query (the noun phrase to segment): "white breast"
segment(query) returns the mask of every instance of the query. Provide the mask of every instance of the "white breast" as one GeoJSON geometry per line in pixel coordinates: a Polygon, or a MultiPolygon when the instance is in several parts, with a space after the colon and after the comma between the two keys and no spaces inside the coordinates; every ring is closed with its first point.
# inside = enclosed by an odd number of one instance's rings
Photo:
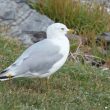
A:
{"type": "Polygon", "coordinates": [[[70,45],[69,42],[68,38],[64,36],[63,39],[58,40],[60,39],[53,39],[56,41],[54,41],[56,46],[57,44],[60,48],[60,52],[63,56],[62,59],[61,59],[56,63],[55,63],[51,69],[49,71],[50,75],[51,74],[55,72],[62,67],[66,60],[69,54],[70,45]]]}

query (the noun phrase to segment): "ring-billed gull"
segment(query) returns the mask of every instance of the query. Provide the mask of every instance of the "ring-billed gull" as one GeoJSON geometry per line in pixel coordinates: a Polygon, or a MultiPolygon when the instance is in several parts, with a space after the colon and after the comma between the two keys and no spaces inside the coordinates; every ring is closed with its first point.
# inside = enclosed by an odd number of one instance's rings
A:
{"type": "Polygon", "coordinates": [[[67,33],[71,31],[72,33],[72,31],[67,28],[64,24],[59,23],[55,23],[51,25],[47,28],[47,30],[46,35],[47,33],[47,38],[41,41],[34,44],[24,51],[22,55],[11,65],[7,68],[1,72],[0,76],[0,80],[2,81],[7,80],[11,78],[24,77],[40,77],[40,78],[44,77],[48,77],[62,67],[66,60],[68,56],[70,47],[69,41],[67,37],[66,36],[67,33]]]}

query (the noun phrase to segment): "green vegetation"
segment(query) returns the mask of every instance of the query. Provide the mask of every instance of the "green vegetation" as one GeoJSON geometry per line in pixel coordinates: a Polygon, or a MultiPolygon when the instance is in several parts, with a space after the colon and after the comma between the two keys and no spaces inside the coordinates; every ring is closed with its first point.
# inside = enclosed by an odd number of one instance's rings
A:
{"type": "Polygon", "coordinates": [[[0,36],[0,71],[10,65],[10,63],[14,62],[16,57],[18,57],[21,52],[22,52],[24,48],[22,44],[17,40],[15,39],[13,40],[12,38],[8,38],[3,36],[0,36]]]}
{"type": "MultiPolygon", "coordinates": [[[[48,82],[48,86],[46,79],[40,79],[36,78],[32,79],[26,78],[20,78],[7,81],[3,82],[0,82],[0,110],[110,110],[110,71],[102,71],[101,69],[94,67],[92,67],[89,65],[78,63],[73,63],[73,61],[69,60],[68,60],[64,66],[55,74],[51,76],[49,81],[48,82]]],[[[57,22],[61,22],[65,24],[69,27],[71,28],[75,28],[79,34],[90,39],[92,45],[90,45],[92,50],[93,55],[102,56],[103,59],[106,56],[100,55],[102,53],[97,52],[97,51],[95,43],[95,35],[105,31],[109,31],[110,29],[110,24],[109,19],[110,21],[110,15],[107,14],[105,10],[98,5],[94,5],[91,9],[89,5],[82,5],[78,2],[71,2],[71,0],[40,0],[40,4],[31,4],[32,7],[35,8],[44,14],[48,15],[51,18],[57,22]]],[[[0,37],[0,71],[8,66],[22,53],[25,48],[22,44],[15,40],[14,40],[7,38],[0,37]]],[[[71,40],[72,48],[73,46],[72,51],[76,50],[78,44],[76,40],[71,40]]],[[[86,47],[83,45],[85,49],[86,51],[86,47]]]]}
{"type": "MultiPolygon", "coordinates": [[[[110,76],[109,71],[104,72],[101,70],[94,67],[88,66],[90,65],[75,64],[74,65],[72,61],[67,61],[65,65],[55,74],[51,76],[49,81],[49,85],[47,87],[46,79],[40,79],[36,78],[32,79],[26,78],[21,78],[10,80],[11,81],[0,82],[0,110],[105,110],[103,109],[109,110],[110,108],[110,103],[109,105],[110,99],[110,76]]],[[[16,41],[11,39],[3,38],[0,37],[0,70],[1,70],[11,64],[21,53],[24,49],[24,47],[16,41]]]]}
{"type": "Polygon", "coordinates": [[[44,14],[48,16],[56,22],[61,22],[67,25],[68,27],[75,28],[79,34],[85,34],[86,36],[94,33],[95,34],[110,30],[110,15],[104,10],[103,6],[101,6],[97,4],[93,3],[94,4],[81,4],[77,1],[76,3],[76,0],[44,0],[39,0],[39,3],[30,3],[30,4],[33,8],[38,10],[43,14],[44,14]]]}

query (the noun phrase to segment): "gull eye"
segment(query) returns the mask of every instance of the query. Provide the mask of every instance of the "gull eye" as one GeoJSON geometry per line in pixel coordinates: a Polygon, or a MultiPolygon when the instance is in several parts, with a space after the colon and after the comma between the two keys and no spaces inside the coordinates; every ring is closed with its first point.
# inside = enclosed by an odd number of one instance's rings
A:
{"type": "Polygon", "coordinates": [[[61,28],[61,30],[64,30],[64,28],[61,28]]]}

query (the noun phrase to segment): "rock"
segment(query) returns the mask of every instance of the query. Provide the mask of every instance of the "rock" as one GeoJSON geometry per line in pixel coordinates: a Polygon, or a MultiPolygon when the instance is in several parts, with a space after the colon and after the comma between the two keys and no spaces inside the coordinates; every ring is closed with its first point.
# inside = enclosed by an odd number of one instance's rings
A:
{"type": "Polygon", "coordinates": [[[32,41],[35,43],[42,40],[47,37],[46,34],[46,32],[42,31],[41,32],[33,33],[33,36],[32,41]],[[42,38],[42,36],[43,36],[43,37],[42,38]]]}
{"type": "Polygon", "coordinates": [[[102,39],[109,43],[110,43],[110,32],[106,32],[102,33],[99,37],[98,35],[97,39],[102,39]]]}
{"type": "Polygon", "coordinates": [[[46,16],[44,15],[42,15],[38,12],[37,12],[29,7],[27,3],[27,0],[0,0],[0,23],[1,21],[0,25],[3,26],[5,26],[6,31],[2,32],[4,33],[8,36],[17,37],[19,39],[25,44],[29,45],[36,41],[39,41],[39,39],[42,39],[46,37],[40,35],[41,38],[37,37],[39,38],[36,40],[35,41],[34,35],[35,33],[44,31],[45,33],[47,28],[50,24],[54,23],[53,21],[46,16]],[[34,42],[33,40],[34,39],[34,42]]]}
{"type": "Polygon", "coordinates": [[[27,0],[12,0],[16,2],[16,3],[20,3],[25,2],[26,4],[27,0]]]}
{"type": "Polygon", "coordinates": [[[102,42],[103,43],[104,49],[109,50],[110,50],[110,32],[105,32],[100,35],[96,37],[96,42],[99,46],[102,42]]]}
{"type": "Polygon", "coordinates": [[[110,5],[110,0],[93,0],[95,1],[91,0],[79,0],[82,2],[91,2],[91,3],[95,2],[100,4],[109,5],[110,5]]]}
{"type": "Polygon", "coordinates": [[[92,3],[96,3],[104,6],[104,8],[110,15],[110,0],[80,0],[81,3],[86,3],[90,5],[92,3]]]}

